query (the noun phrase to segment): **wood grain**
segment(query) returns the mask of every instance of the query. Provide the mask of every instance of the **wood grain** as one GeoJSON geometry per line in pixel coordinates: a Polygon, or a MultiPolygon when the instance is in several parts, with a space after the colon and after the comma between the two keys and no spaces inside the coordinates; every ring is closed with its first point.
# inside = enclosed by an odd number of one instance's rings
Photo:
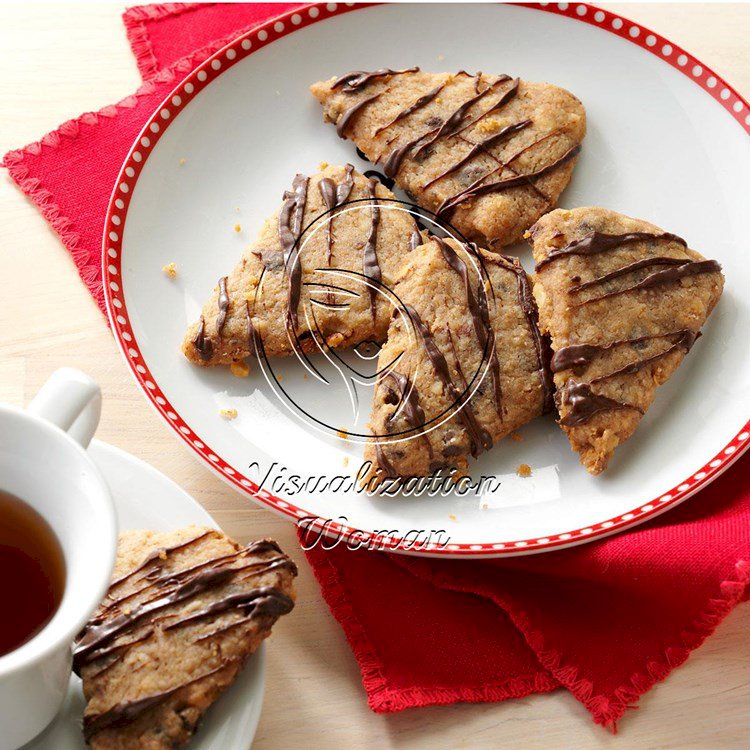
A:
{"type": "MultiPolygon", "coordinates": [[[[464,705],[418,710],[392,716],[377,716],[367,709],[357,668],[344,637],[323,602],[309,570],[297,552],[301,567],[298,611],[280,624],[270,645],[267,695],[255,746],[259,750],[293,748],[494,748],[618,748],[660,750],[737,749],[746,747],[750,698],[750,607],[739,607],[690,661],[641,700],[641,710],[624,718],[617,738],[593,725],[584,709],[565,691],[497,705],[464,705]]],[[[188,454],[147,405],[128,373],[102,317],[79,280],[72,262],[40,215],[3,173],[0,180],[0,400],[20,404],[27,401],[55,368],[64,364],[82,368],[99,381],[104,391],[104,411],[98,436],[149,462],[194,495],[231,535],[244,540],[266,534],[277,538],[287,549],[296,550],[292,526],[234,493],[188,454]]],[[[0,102],[0,152],[33,141],[65,120],[125,97],[140,81],[119,17],[124,7],[116,4],[35,3],[0,4],[0,102]]],[[[684,46],[747,96],[750,92],[750,58],[746,52],[750,29],[750,6],[737,4],[687,5],[606,5],[684,46]]]]}

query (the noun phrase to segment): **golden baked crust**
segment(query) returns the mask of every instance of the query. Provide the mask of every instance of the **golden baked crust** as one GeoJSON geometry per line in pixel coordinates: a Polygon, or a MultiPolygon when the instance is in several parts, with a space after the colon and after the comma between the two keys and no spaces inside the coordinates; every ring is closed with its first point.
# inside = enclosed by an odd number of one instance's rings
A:
{"type": "Polygon", "coordinates": [[[132,531],[121,534],[113,580],[105,599],[77,639],[74,651],[74,667],[82,678],[87,704],[84,715],[84,734],[89,745],[96,750],[164,750],[184,745],[193,735],[203,714],[237,675],[246,660],[269,634],[277,618],[293,609],[295,564],[269,539],[242,547],[215,529],[190,527],[174,532],[132,531]]]}
{"type": "Polygon", "coordinates": [[[491,250],[516,242],[540,216],[554,206],[569,181],[585,131],[585,110],[571,93],[546,83],[533,83],[504,76],[460,73],[429,73],[410,68],[404,71],[355,72],[313,84],[310,91],[322,103],[326,119],[335,124],[340,135],[352,140],[372,162],[384,169],[417,203],[447,219],[469,239],[491,250]]]}
{"type": "Polygon", "coordinates": [[[382,340],[387,330],[391,307],[387,297],[367,288],[361,276],[378,279],[387,288],[392,283],[405,255],[422,239],[413,215],[401,210],[394,210],[393,194],[376,180],[368,178],[348,166],[328,166],[310,178],[298,174],[278,211],[265,222],[258,236],[231,273],[221,279],[203,309],[201,319],[189,327],[182,345],[183,354],[196,365],[228,365],[255,354],[256,336],[267,356],[289,355],[296,349],[305,352],[318,351],[313,335],[334,348],[346,348],[367,340],[382,340]],[[333,218],[327,223],[326,212],[334,208],[333,218]],[[344,291],[330,291],[333,285],[344,291]]]}
{"type": "Polygon", "coordinates": [[[425,476],[444,468],[466,469],[468,455],[476,455],[542,412],[551,392],[546,373],[544,345],[536,327],[536,311],[528,279],[518,261],[451,241],[433,238],[408,257],[394,291],[402,305],[391,321],[386,342],[379,355],[379,380],[374,392],[370,430],[377,438],[367,443],[363,457],[374,465],[370,476],[425,476]]]}
{"type": "Polygon", "coordinates": [[[550,334],[553,352],[552,364],[561,426],[589,472],[596,475],[605,469],[617,446],[630,437],[655,397],[656,388],[670,377],[692,346],[706,320],[721,296],[724,281],[719,265],[687,247],[684,240],[648,223],[600,207],[552,211],[537,222],[530,232],[536,266],[534,292],[539,308],[540,329],[550,334]]]}

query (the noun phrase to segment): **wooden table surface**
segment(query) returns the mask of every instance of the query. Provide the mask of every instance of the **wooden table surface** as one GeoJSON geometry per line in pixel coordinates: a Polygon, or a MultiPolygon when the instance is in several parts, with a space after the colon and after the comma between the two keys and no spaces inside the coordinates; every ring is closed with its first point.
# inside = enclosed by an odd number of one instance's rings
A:
{"type": "MultiPolygon", "coordinates": [[[[459,705],[414,710],[391,716],[376,716],[367,707],[356,664],[339,627],[324,604],[311,573],[297,549],[292,525],[236,494],[188,453],[148,406],[128,372],[102,316],[79,279],[67,253],[36,210],[3,172],[0,176],[0,402],[26,403],[56,367],[71,364],[89,373],[103,386],[104,408],[98,436],[152,464],[195,496],[230,534],[242,540],[269,535],[276,538],[301,561],[296,613],[280,622],[270,643],[265,705],[254,747],[263,750],[304,746],[308,748],[524,748],[571,748],[728,749],[748,747],[750,726],[750,606],[739,607],[692,658],[640,701],[641,709],[626,716],[616,737],[593,724],[584,708],[565,691],[492,705],[459,705]]],[[[0,153],[35,140],[65,120],[121,99],[136,87],[140,79],[121,24],[119,4],[18,4],[0,5],[0,153]]],[[[695,54],[747,97],[750,93],[750,5],[637,5],[605,6],[661,34],[695,54]]]]}

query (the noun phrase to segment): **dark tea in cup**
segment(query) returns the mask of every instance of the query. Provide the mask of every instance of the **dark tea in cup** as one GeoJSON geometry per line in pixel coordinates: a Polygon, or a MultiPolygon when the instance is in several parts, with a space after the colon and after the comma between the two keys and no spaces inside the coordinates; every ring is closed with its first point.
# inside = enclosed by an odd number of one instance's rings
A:
{"type": "Polygon", "coordinates": [[[25,643],[41,631],[54,615],[62,599],[65,582],[65,564],[62,549],[54,532],[46,520],[29,505],[12,494],[0,490],[0,600],[3,604],[0,619],[0,656],[7,654],[25,643]]]}

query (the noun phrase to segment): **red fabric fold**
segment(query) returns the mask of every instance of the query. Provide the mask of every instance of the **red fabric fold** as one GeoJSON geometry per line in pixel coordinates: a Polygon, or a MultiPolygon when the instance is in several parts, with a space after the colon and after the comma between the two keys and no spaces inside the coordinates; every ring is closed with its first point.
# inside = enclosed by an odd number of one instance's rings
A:
{"type": "MultiPolygon", "coordinates": [[[[750,456],[745,457],[697,496],[655,521],[614,537],[564,551],[497,561],[436,560],[317,546],[306,553],[326,601],[343,628],[359,664],[370,706],[378,713],[460,701],[499,701],[564,687],[583,703],[597,723],[612,727],[637,698],[681,663],[706,639],[734,606],[750,595],[750,456]]],[[[6,154],[3,164],[61,237],[91,293],[103,309],[100,244],[110,192],[124,158],[146,120],[182,77],[234,36],[299,4],[171,4],[130,8],[123,19],[145,83],[134,93],[120,102],[63,124],[38,142],[6,154]]]]}

